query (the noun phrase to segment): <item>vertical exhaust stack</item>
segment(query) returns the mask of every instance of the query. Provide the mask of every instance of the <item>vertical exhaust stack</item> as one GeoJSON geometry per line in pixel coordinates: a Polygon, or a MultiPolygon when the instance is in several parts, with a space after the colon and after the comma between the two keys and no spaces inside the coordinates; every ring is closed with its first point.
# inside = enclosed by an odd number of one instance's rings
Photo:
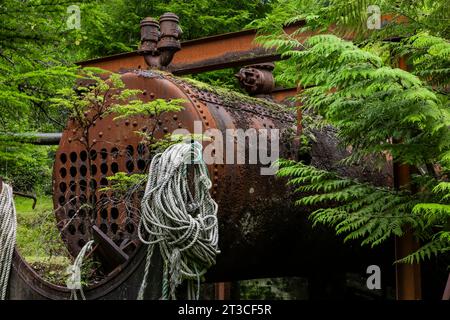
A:
{"type": "Polygon", "coordinates": [[[159,68],[159,53],[157,49],[157,45],[160,37],[160,26],[157,20],[150,17],[147,17],[142,20],[140,24],[141,30],[141,43],[138,52],[143,55],[146,62],[150,68],[159,68]]]}
{"type": "Polygon", "coordinates": [[[175,53],[181,49],[181,45],[179,39],[182,33],[181,29],[179,26],[179,17],[172,13],[165,13],[160,17],[159,22],[151,17],[147,17],[141,21],[141,44],[138,53],[144,56],[144,58],[148,66],[153,69],[167,70],[168,66],[171,62],[175,53]]]}

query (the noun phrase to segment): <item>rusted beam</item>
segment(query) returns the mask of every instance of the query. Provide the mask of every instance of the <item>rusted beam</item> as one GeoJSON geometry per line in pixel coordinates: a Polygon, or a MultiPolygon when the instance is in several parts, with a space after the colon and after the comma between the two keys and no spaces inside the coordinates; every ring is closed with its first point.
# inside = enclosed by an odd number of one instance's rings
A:
{"type": "MultiPolygon", "coordinates": [[[[396,294],[397,300],[417,300],[421,299],[421,277],[420,264],[416,263],[412,264],[397,263],[396,266],[396,294]]],[[[395,256],[396,260],[400,259],[416,251],[419,247],[419,243],[414,237],[411,231],[407,231],[404,236],[395,239],[395,256]]],[[[394,181],[396,189],[410,188],[411,180],[411,169],[409,165],[394,162],[394,181]]],[[[399,61],[399,67],[404,70],[407,70],[406,60],[402,57],[399,61]]]]}
{"type": "MultiPolygon", "coordinates": [[[[174,57],[172,62],[169,66],[169,70],[176,75],[181,75],[198,73],[202,72],[261,63],[277,61],[281,59],[280,55],[273,50],[269,50],[261,47],[254,41],[257,35],[257,29],[250,29],[241,31],[228,33],[181,42],[181,50],[174,57]]],[[[147,65],[143,56],[139,55],[138,51],[134,51],[80,62],[77,64],[84,67],[96,67],[115,72],[134,69],[146,69],[147,65]]],[[[398,23],[402,23],[406,22],[405,18],[388,14],[381,17],[383,25],[392,20],[398,23]]],[[[300,22],[286,26],[284,30],[286,34],[291,34],[305,23],[301,20],[300,22]]],[[[316,32],[305,32],[295,37],[301,42],[318,33],[316,32]]],[[[351,31],[344,37],[351,40],[355,35],[351,31]]],[[[329,29],[332,31],[333,27],[329,29]]]]}
{"type": "Polygon", "coordinates": [[[284,102],[286,102],[287,99],[290,99],[297,94],[297,88],[293,87],[295,88],[276,88],[272,91],[271,95],[274,100],[281,103],[284,102]]]}
{"type": "Polygon", "coordinates": [[[95,225],[92,228],[94,241],[98,245],[95,250],[97,255],[102,262],[102,266],[106,268],[108,272],[112,271],[118,266],[128,261],[129,256],[122,251],[112,240],[95,225]]]}
{"type": "MultiPolygon", "coordinates": [[[[183,49],[176,54],[169,68],[174,74],[179,75],[190,74],[246,65],[280,60],[280,55],[273,50],[264,49],[254,42],[257,31],[254,29],[230,33],[181,42],[181,48],[183,49]]],[[[133,52],[115,55],[102,58],[89,60],[77,63],[81,66],[86,67],[96,67],[115,72],[123,70],[138,69],[146,69],[147,66],[142,56],[141,57],[137,51],[133,52]]],[[[295,24],[284,28],[285,32],[289,34],[295,31],[301,24],[295,24]]],[[[301,36],[306,39],[312,34],[305,34],[301,36]]]]}
{"type": "Polygon", "coordinates": [[[219,283],[215,283],[215,300],[230,300],[231,298],[231,283],[229,282],[217,282],[219,283]]]}

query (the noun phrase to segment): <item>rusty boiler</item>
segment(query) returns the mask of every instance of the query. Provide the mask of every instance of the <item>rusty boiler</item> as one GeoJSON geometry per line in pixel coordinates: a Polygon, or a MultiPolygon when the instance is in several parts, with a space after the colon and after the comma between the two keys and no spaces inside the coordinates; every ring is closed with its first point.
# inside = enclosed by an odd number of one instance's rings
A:
{"type": "MultiPolygon", "coordinates": [[[[161,17],[160,24],[155,20],[147,18],[141,22],[142,38],[140,51],[151,69],[123,72],[121,77],[127,89],[138,89],[143,91],[139,98],[145,101],[180,98],[185,100],[184,109],[180,112],[163,114],[160,119],[140,116],[114,121],[114,114],[98,119],[88,135],[97,142],[88,153],[80,141],[76,126],[70,121],[63,133],[56,155],[53,174],[53,199],[57,225],[71,255],[76,256],[86,242],[94,238],[110,265],[103,279],[85,289],[86,299],[135,299],[143,275],[146,247],[140,243],[137,233],[139,218],[139,194],[135,195],[128,204],[121,202],[100,206],[94,210],[85,206],[86,202],[99,203],[110,194],[99,191],[111,183],[107,178],[118,172],[132,173],[144,173],[151,159],[149,151],[136,131],[144,132],[156,124],[155,137],[161,137],[178,129],[194,130],[194,121],[200,122],[203,130],[217,129],[224,133],[227,129],[278,129],[280,133],[280,158],[296,158],[295,140],[296,114],[286,106],[268,100],[251,97],[239,93],[212,88],[156,69],[164,69],[180,46],[178,40],[181,33],[176,15],[166,14],[161,17]]],[[[293,207],[294,198],[285,181],[272,175],[261,175],[261,164],[224,164],[209,164],[209,171],[213,186],[210,192],[219,206],[220,250],[216,265],[208,272],[206,281],[213,282],[279,276],[297,276],[312,277],[326,271],[332,261],[334,270],[350,271],[354,267],[355,248],[342,246],[331,232],[321,229],[313,229],[307,219],[308,208],[293,207]]],[[[9,299],[68,299],[71,293],[66,288],[44,281],[16,252],[10,282],[9,299]]],[[[159,299],[161,287],[161,262],[155,257],[152,274],[146,295],[147,299],[159,299]]],[[[251,69],[252,84],[257,83],[256,75],[267,77],[266,70],[251,69]]],[[[211,142],[204,141],[205,148],[211,142]]]]}

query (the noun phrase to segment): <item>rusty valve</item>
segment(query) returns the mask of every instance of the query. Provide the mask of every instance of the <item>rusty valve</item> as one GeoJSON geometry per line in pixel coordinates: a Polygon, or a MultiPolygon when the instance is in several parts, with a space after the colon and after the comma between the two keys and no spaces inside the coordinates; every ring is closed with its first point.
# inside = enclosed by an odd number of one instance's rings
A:
{"type": "Polygon", "coordinates": [[[254,95],[259,95],[270,94],[274,88],[274,78],[272,72],[274,68],[274,63],[265,63],[263,64],[257,64],[248,66],[241,68],[239,72],[235,75],[239,80],[240,84],[249,94],[254,95]]]}
{"type": "Polygon", "coordinates": [[[143,55],[146,62],[150,68],[165,69],[171,62],[175,53],[181,49],[181,45],[179,39],[182,33],[179,24],[179,20],[178,16],[172,13],[165,13],[160,17],[159,22],[149,16],[141,21],[141,44],[138,53],[143,55]]]}

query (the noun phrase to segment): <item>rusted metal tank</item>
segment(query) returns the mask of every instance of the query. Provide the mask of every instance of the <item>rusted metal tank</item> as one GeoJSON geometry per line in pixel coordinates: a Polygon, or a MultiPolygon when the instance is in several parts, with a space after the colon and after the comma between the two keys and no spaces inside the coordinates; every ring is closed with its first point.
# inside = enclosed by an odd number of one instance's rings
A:
{"type": "MultiPolygon", "coordinates": [[[[117,172],[136,173],[144,172],[150,160],[150,154],[135,131],[147,131],[157,122],[155,137],[160,137],[181,128],[194,132],[194,121],[200,121],[203,130],[215,128],[223,132],[227,129],[280,129],[280,157],[291,158],[296,156],[293,144],[295,129],[295,113],[290,111],[286,106],[232,92],[215,89],[159,71],[138,71],[121,74],[126,88],[143,90],[140,99],[147,102],[158,98],[169,99],[180,98],[185,100],[184,109],[177,113],[168,113],[157,119],[150,117],[137,117],[114,121],[114,114],[97,119],[94,127],[90,127],[89,136],[96,143],[88,153],[80,140],[79,129],[70,121],[63,133],[54,164],[53,187],[56,219],[64,241],[70,253],[75,256],[84,244],[93,237],[93,226],[97,226],[113,243],[127,254],[129,259],[106,275],[103,280],[86,290],[87,299],[105,298],[135,298],[142,275],[144,248],[138,239],[137,230],[139,211],[125,210],[125,203],[108,204],[93,210],[85,207],[86,202],[98,203],[102,198],[107,198],[111,195],[99,190],[110,183],[106,178],[117,172]]],[[[328,266],[327,261],[335,260],[335,268],[345,270],[357,268],[353,263],[354,250],[342,246],[331,233],[312,229],[306,215],[308,208],[294,208],[292,195],[283,180],[270,175],[261,175],[261,164],[212,164],[208,166],[213,186],[211,192],[219,207],[220,239],[219,245],[222,252],[218,257],[217,263],[206,276],[208,281],[223,281],[272,276],[310,275],[328,266]]],[[[39,277],[16,253],[11,281],[10,299],[39,298],[69,298],[69,293],[65,288],[49,284],[39,277]]],[[[147,298],[157,298],[160,290],[159,282],[160,266],[156,256],[152,284],[148,290],[147,298]]],[[[139,208],[139,195],[133,199],[134,207],[139,208]]],[[[336,152],[331,149],[323,152],[336,152]]]]}

